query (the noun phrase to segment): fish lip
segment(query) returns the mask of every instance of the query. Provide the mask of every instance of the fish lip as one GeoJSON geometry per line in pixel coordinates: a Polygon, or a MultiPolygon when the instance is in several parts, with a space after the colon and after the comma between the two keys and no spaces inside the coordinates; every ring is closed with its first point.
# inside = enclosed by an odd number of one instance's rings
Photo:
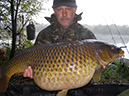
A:
{"type": "Polygon", "coordinates": [[[122,49],[119,54],[120,57],[124,56],[124,51],[122,49]]]}

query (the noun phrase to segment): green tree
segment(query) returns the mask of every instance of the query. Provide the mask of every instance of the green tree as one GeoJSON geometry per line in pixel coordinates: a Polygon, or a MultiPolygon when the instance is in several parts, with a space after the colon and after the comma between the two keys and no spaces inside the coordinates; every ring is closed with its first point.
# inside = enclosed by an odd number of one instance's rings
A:
{"type": "MultiPolygon", "coordinates": [[[[31,18],[35,15],[38,15],[39,13],[42,9],[42,4],[44,4],[40,2],[46,1],[48,0],[39,0],[41,1],[37,0],[1,0],[0,5],[0,30],[1,34],[6,32],[10,35],[8,36],[12,36],[12,41],[10,57],[11,58],[13,57],[16,49],[16,42],[20,42],[20,40],[17,40],[17,37],[21,38],[21,36],[24,36],[23,31],[27,23],[33,19],[31,18]]],[[[3,36],[0,36],[0,40],[2,37],[3,36]]]]}

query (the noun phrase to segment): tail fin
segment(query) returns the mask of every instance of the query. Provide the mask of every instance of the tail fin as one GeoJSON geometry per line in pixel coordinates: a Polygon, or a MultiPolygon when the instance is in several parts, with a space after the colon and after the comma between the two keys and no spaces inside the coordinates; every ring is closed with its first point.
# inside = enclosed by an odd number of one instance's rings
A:
{"type": "Polygon", "coordinates": [[[7,89],[10,78],[11,77],[6,76],[2,71],[0,68],[0,91],[3,93],[5,93],[7,89]]]}

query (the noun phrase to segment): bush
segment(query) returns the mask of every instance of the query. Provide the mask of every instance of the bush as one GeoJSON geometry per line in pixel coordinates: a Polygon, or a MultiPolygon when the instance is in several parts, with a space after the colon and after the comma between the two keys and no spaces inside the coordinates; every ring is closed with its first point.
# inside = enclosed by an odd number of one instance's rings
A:
{"type": "Polygon", "coordinates": [[[125,84],[129,83],[129,66],[126,65],[128,64],[124,61],[125,62],[121,62],[121,60],[117,60],[115,61],[111,64],[108,66],[107,67],[105,71],[103,72],[102,73],[101,79],[99,83],[105,83],[103,84],[108,83],[108,84],[110,83],[113,84],[111,83],[115,84],[113,83],[118,84],[123,84],[127,83],[125,84]]]}
{"type": "Polygon", "coordinates": [[[6,62],[7,60],[8,62],[8,58],[9,58],[7,54],[6,55],[6,50],[2,49],[0,49],[0,64],[2,64],[6,62]]]}

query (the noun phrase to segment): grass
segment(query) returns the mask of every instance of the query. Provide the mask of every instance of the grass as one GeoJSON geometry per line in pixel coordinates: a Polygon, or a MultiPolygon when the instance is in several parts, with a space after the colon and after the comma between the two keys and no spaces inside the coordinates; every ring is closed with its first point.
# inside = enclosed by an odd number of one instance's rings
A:
{"type": "Polygon", "coordinates": [[[111,64],[108,66],[107,65],[107,69],[102,73],[101,80],[97,83],[100,84],[129,84],[129,67],[127,63],[125,62],[120,62],[120,60],[117,60],[115,61],[111,64]]]}

